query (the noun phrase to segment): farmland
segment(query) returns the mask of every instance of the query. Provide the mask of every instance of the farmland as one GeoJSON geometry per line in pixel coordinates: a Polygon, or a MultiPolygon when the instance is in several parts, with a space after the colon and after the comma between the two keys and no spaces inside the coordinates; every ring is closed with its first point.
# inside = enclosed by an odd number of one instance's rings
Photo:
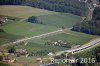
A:
{"type": "Polygon", "coordinates": [[[4,38],[0,37],[1,41],[0,44],[5,43],[6,43],[12,40],[10,37],[9,38],[5,38],[4,35],[4,33],[5,35],[9,34],[9,36],[13,37],[14,37],[16,38],[14,39],[18,39],[16,37],[27,37],[38,35],[49,32],[59,29],[61,27],[72,27],[72,25],[80,21],[82,19],[78,16],[77,16],[70,14],[65,13],[61,13],[50,11],[39,9],[26,6],[17,6],[3,5],[5,6],[0,6],[0,9],[3,9],[1,10],[0,11],[0,15],[11,16],[12,19],[12,17],[16,18],[20,18],[22,19],[13,22],[9,22],[9,23],[1,27],[6,33],[5,33],[4,32],[3,37],[4,38]],[[30,23],[23,20],[28,19],[29,16],[36,16],[38,17],[40,21],[42,21],[44,25],[32,23],[30,23]],[[60,18],[62,19],[59,19],[60,18]]]}
{"type": "Polygon", "coordinates": [[[52,51],[57,51],[69,49],[70,48],[56,46],[45,45],[45,43],[49,40],[55,41],[58,40],[62,40],[66,42],[71,42],[71,45],[82,45],[86,43],[92,39],[97,37],[98,36],[94,36],[86,34],[75,32],[71,31],[67,30],[69,31],[64,31],[67,33],[63,33],[51,36],[39,39],[30,40],[30,41],[27,46],[23,45],[17,46],[17,48],[24,48],[30,51],[30,52],[35,51],[33,52],[38,51],[42,51],[40,50],[45,51],[45,50],[52,51]],[[47,48],[44,48],[45,47],[47,48]]]}
{"type": "Polygon", "coordinates": [[[5,31],[6,32],[12,34],[21,36],[26,37],[28,37],[38,35],[49,32],[51,32],[58,29],[59,28],[48,26],[44,26],[39,24],[35,24],[27,22],[22,22],[18,21],[20,22],[13,22],[13,23],[2,26],[2,27],[5,31]]]}
{"type": "Polygon", "coordinates": [[[19,22],[12,22],[1,27],[6,33],[2,33],[1,31],[0,36],[0,40],[1,38],[0,43],[0,44],[4,43],[2,44],[9,42],[13,40],[15,40],[19,38],[23,38],[21,37],[25,38],[23,37],[29,37],[38,35],[50,32],[57,30],[58,30],[58,28],[49,26],[44,26],[39,24],[35,24],[27,22],[22,21],[24,22],[17,21],[19,22]]]}
{"type": "Polygon", "coordinates": [[[8,43],[15,40],[19,38],[23,38],[20,36],[14,35],[7,33],[0,32],[0,45],[3,44],[8,43]]]}
{"type": "MultiPolygon", "coordinates": [[[[8,42],[12,41],[10,40],[15,40],[21,38],[27,37],[31,37],[34,36],[39,35],[50,32],[57,30],[62,27],[70,28],[76,23],[81,21],[81,17],[74,15],[66,13],[62,13],[50,11],[34,8],[26,6],[13,6],[3,5],[5,6],[0,6],[1,10],[0,15],[5,15],[13,17],[22,18],[21,20],[10,22],[8,24],[4,25],[1,27],[6,33],[1,33],[2,37],[0,37],[1,44],[8,42]],[[40,24],[27,22],[24,20],[22,19],[28,19],[29,16],[37,16],[42,23],[43,21],[43,24],[40,24]]],[[[65,33],[55,35],[40,39],[35,39],[30,42],[28,46],[20,46],[20,48],[24,47],[31,51],[36,50],[34,51],[47,50],[43,47],[48,47],[48,50],[55,50],[56,51],[67,49],[68,48],[61,47],[49,46],[45,46],[45,42],[47,42],[47,40],[60,40],[67,41],[71,42],[71,43],[76,45],[79,44],[83,44],[87,42],[93,38],[94,38],[96,37],[89,35],[75,32],[71,32],[69,29],[69,31],[65,31],[65,33]],[[32,49],[33,48],[35,49],[32,49]]]]}
{"type": "Polygon", "coordinates": [[[42,23],[43,21],[43,24],[54,26],[62,28],[61,27],[69,28],[73,26],[75,24],[81,21],[82,19],[78,16],[67,13],[58,13],[60,14],[47,15],[43,15],[39,16],[39,19],[42,23]]]}
{"type": "MultiPolygon", "coordinates": [[[[1,37],[0,38],[1,44],[9,42],[12,40],[15,40],[19,38],[30,37],[34,36],[39,35],[50,32],[57,30],[62,27],[69,28],[70,28],[76,23],[81,21],[81,18],[78,16],[66,13],[62,13],[50,11],[34,8],[26,6],[13,6],[3,5],[5,6],[0,6],[1,10],[0,15],[5,15],[13,17],[22,18],[22,19],[17,21],[11,22],[7,23],[9,24],[3,25],[1,28],[7,33],[1,33],[0,35],[4,35],[1,37]],[[29,16],[37,16],[42,23],[43,21],[43,24],[32,23],[24,21],[23,19],[28,19],[29,16]],[[7,36],[9,37],[4,37],[7,36]]],[[[48,41],[46,40],[60,40],[69,41],[73,44],[83,44],[87,42],[91,39],[95,37],[88,35],[79,33],[71,32],[70,30],[68,31],[64,32],[66,33],[59,34],[52,36],[41,39],[41,38],[39,39],[34,40],[36,39],[34,39],[31,43],[30,41],[30,45],[25,48],[31,48],[32,46],[37,49],[40,50],[42,49],[44,50],[46,49],[43,49],[45,47],[44,43],[48,41]],[[69,34],[64,34],[67,33],[69,34]],[[39,47],[40,46],[42,47],[39,47]]],[[[57,48],[58,50],[55,49],[56,47],[53,48],[56,50],[54,51],[58,51],[60,50],[59,49],[63,50],[67,48],[57,47],[57,48]]],[[[51,46],[50,49],[54,47],[53,46],[51,46]]],[[[47,47],[49,46],[45,46],[47,47]]]]}
{"type": "Polygon", "coordinates": [[[57,12],[54,12],[40,9],[36,8],[34,8],[26,6],[16,6],[6,5],[2,5],[4,6],[0,6],[1,11],[0,9],[0,15],[6,15],[20,18],[27,18],[34,15],[34,16],[47,15],[53,14],[57,14],[57,12]]]}
{"type": "Polygon", "coordinates": [[[87,34],[81,33],[70,31],[69,30],[64,33],[60,34],[59,34],[45,38],[45,39],[52,40],[62,40],[67,42],[71,42],[72,45],[82,45],[88,42],[92,39],[98,37],[96,36],[89,35],[87,34]]]}
{"type": "MultiPolygon", "coordinates": [[[[30,52],[35,52],[33,53],[44,51],[50,52],[54,52],[64,50],[68,49],[67,48],[61,47],[57,46],[59,47],[55,46],[44,45],[46,44],[44,42],[44,44],[33,42],[29,43],[27,46],[23,45],[18,46],[15,48],[21,48],[26,49],[30,52]]],[[[37,41],[38,41],[38,40],[37,39],[37,41]]],[[[43,41],[42,40],[42,42],[43,42],[43,41]]],[[[47,54],[46,53],[46,55],[47,55],[47,54]]]]}
{"type": "Polygon", "coordinates": [[[3,9],[1,10],[0,11],[0,15],[10,16],[16,18],[21,18],[18,20],[9,22],[1,26],[0,27],[0,28],[4,30],[4,32],[0,32],[0,45],[2,45],[19,39],[24,38],[37,36],[47,33],[55,31],[61,29],[63,30],[63,33],[59,33],[58,35],[58,33],[54,35],[50,35],[39,38],[36,38],[29,40],[27,45],[26,46],[24,42],[18,44],[20,45],[16,46],[15,45],[15,49],[26,49],[28,52],[34,54],[30,57],[27,58],[25,57],[18,57],[17,56],[18,60],[22,60],[25,59],[26,63],[28,58],[29,59],[32,60],[32,63],[34,59],[30,59],[32,58],[31,57],[34,58],[33,57],[37,58],[38,56],[42,57],[44,56],[48,56],[46,55],[50,52],[56,52],[64,50],[70,49],[70,48],[58,46],[46,45],[46,44],[49,40],[52,41],[56,41],[61,40],[65,42],[70,42],[71,46],[74,45],[74,46],[77,45],[82,45],[86,43],[92,39],[96,38],[99,36],[95,36],[87,34],[71,31],[69,28],[72,28],[73,25],[81,21],[82,20],[80,16],[73,15],[68,13],[62,13],[50,11],[45,10],[41,9],[34,8],[26,6],[15,6],[3,5],[5,6],[0,6],[0,9],[3,9]],[[26,19],[27,19],[32,16],[36,16],[42,24],[36,23],[27,22],[26,19]],[[61,28],[64,27],[64,29],[61,28]],[[22,59],[20,58],[24,58],[22,59]]]}
{"type": "Polygon", "coordinates": [[[0,15],[5,15],[19,18],[23,18],[24,20],[27,19],[28,19],[28,17],[32,16],[36,16],[40,19],[38,20],[44,23],[43,24],[54,26],[59,27],[69,27],[67,28],[71,27],[76,23],[80,22],[81,21],[81,17],[71,14],[67,13],[62,13],[50,11],[45,10],[41,9],[34,8],[26,6],[16,6],[4,5],[6,6],[2,5],[4,6],[0,6],[0,9],[3,9],[1,10],[0,11],[0,15]]]}

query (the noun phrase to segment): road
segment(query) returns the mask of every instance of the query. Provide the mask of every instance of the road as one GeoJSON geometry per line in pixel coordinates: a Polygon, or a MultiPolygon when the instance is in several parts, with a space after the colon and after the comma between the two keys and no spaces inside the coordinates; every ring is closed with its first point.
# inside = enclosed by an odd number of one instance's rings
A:
{"type": "MultiPolygon", "coordinates": [[[[95,39],[91,41],[80,47],[76,49],[72,49],[63,51],[60,51],[55,54],[57,56],[62,54],[63,53],[70,53],[74,54],[85,50],[89,49],[98,45],[100,45],[100,38],[96,38],[98,39],[95,39]]],[[[4,46],[9,46],[10,44],[10,46],[15,44],[18,43],[29,40],[37,38],[40,38],[45,36],[52,35],[58,33],[56,34],[64,32],[64,30],[60,29],[52,32],[51,32],[43,34],[36,36],[25,38],[17,40],[16,41],[5,44],[1,45],[4,46]]]]}
{"type": "Polygon", "coordinates": [[[91,41],[80,47],[76,49],[72,49],[63,51],[57,52],[55,55],[57,56],[62,54],[63,53],[72,53],[73,54],[81,52],[89,49],[94,47],[98,45],[100,45],[100,38],[96,38],[98,39],[95,39],[91,41]]]}
{"type": "Polygon", "coordinates": [[[13,45],[17,43],[18,43],[29,40],[36,38],[38,38],[50,35],[54,34],[58,33],[57,34],[64,31],[65,30],[60,29],[52,32],[51,32],[39,35],[31,37],[29,37],[21,39],[16,40],[16,41],[5,44],[4,44],[1,46],[13,45]]]}
{"type": "Polygon", "coordinates": [[[43,34],[36,36],[31,37],[22,39],[20,40],[18,40],[12,43],[19,43],[23,41],[26,41],[32,39],[41,37],[52,34],[64,31],[61,29],[56,31],[55,31],[43,34]]]}

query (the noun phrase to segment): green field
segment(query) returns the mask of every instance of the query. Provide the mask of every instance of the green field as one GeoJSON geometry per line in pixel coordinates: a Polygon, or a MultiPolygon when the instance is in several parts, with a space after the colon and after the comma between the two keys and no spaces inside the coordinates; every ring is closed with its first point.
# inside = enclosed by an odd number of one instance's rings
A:
{"type": "Polygon", "coordinates": [[[69,48],[62,47],[58,46],[54,46],[46,45],[44,44],[49,40],[55,41],[58,40],[62,40],[66,42],[71,42],[71,46],[74,45],[82,45],[86,43],[92,39],[99,37],[97,36],[90,35],[82,33],[80,33],[71,31],[67,30],[69,31],[64,31],[67,33],[63,33],[51,36],[45,38],[37,39],[30,40],[30,41],[27,46],[23,45],[18,46],[15,48],[22,48],[26,49],[30,52],[33,52],[42,51],[40,50],[45,51],[45,50],[57,52],[58,51],[69,49],[69,48]]]}
{"type": "Polygon", "coordinates": [[[6,32],[10,34],[21,36],[25,37],[29,37],[38,35],[50,32],[57,30],[58,28],[50,26],[46,26],[39,24],[32,23],[26,22],[22,21],[24,22],[17,21],[19,22],[13,22],[10,24],[8,24],[1,27],[6,31],[4,32],[6,32]]]}
{"type": "MultiPolygon", "coordinates": [[[[54,52],[63,50],[67,50],[69,48],[66,48],[58,46],[53,46],[45,45],[45,43],[43,44],[35,42],[31,41],[33,42],[30,42],[27,46],[23,45],[18,46],[15,48],[19,48],[22,49],[20,48],[26,49],[30,52],[34,52],[43,51],[48,50],[46,51],[54,52]]],[[[38,41],[37,39],[36,41],[38,41]]]]}
{"type": "MultiPolygon", "coordinates": [[[[28,37],[38,35],[49,32],[54,31],[60,28],[57,27],[72,27],[72,25],[80,21],[82,19],[78,16],[77,16],[70,14],[65,13],[61,13],[50,11],[39,9],[26,6],[16,6],[6,5],[2,5],[4,6],[0,6],[0,9],[3,9],[1,10],[0,11],[0,15],[10,16],[8,17],[13,18],[23,18],[17,21],[10,22],[1,27],[6,33],[3,34],[3,37],[0,37],[1,41],[0,39],[0,44],[6,43],[12,40],[11,36],[12,37],[15,37],[15,40],[17,36],[20,37],[28,37]],[[29,16],[36,16],[38,17],[40,21],[42,21],[44,25],[31,23],[23,21],[23,20],[28,19],[29,16]],[[10,33],[9,38],[5,38],[5,35],[6,37],[8,33],[9,35],[10,33]]],[[[2,32],[0,35],[1,36],[2,36],[2,32]]]]}
{"type": "MultiPolygon", "coordinates": [[[[0,44],[8,43],[9,42],[13,40],[15,40],[21,38],[30,37],[34,36],[39,35],[50,32],[57,30],[62,27],[68,28],[72,28],[72,26],[76,23],[81,21],[81,17],[66,13],[61,13],[55,12],[39,9],[26,6],[9,6],[5,5],[7,6],[0,6],[0,9],[3,9],[1,10],[0,11],[0,15],[5,15],[13,17],[22,18],[21,20],[15,21],[10,22],[6,24],[1,27],[5,32],[6,33],[0,33],[0,44]],[[27,18],[32,16],[37,16],[39,19],[43,24],[39,24],[27,22],[26,23],[25,19],[29,19],[27,18]]],[[[63,33],[51,36],[50,36],[43,38],[34,39],[30,40],[27,46],[23,45],[20,45],[15,48],[24,48],[28,50],[30,52],[37,52],[42,50],[43,51],[47,50],[48,51],[53,51],[55,52],[63,50],[70,49],[68,48],[57,46],[53,46],[45,45],[45,43],[49,40],[62,40],[67,42],[71,42],[72,45],[81,45],[86,43],[90,40],[97,37],[98,36],[94,36],[82,33],[75,32],[68,30],[63,33]]]]}
{"type": "Polygon", "coordinates": [[[75,24],[81,21],[82,19],[78,16],[67,13],[58,13],[60,14],[47,15],[45,15],[39,16],[39,19],[42,23],[43,21],[43,24],[54,26],[59,27],[63,27],[67,28],[65,27],[69,28],[73,26],[75,24]]]}
{"type": "MultiPolygon", "coordinates": [[[[34,8],[27,6],[19,6],[3,5],[5,6],[0,6],[0,13],[1,17],[4,16],[8,17],[10,18],[9,22],[4,23],[1,27],[0,25],[0,29],[3,29],[4,31],[5,32],[0,32],[0,46],[2,46],[4,44],[24,38],[36,36],[47,33],[58,30],[62,28],[64,28],[64,32],[63,33],[59,33],[46,36],[40,38],[36,38],[29,40],[28,39],[28,43],[26,46],[24,42],[19,43],[19,45],[14,46],[16,50],[17,49],[26,49],[30,55],[29,57],[23,56],[16,57],[16,58],[18,61],[18,63],[14,63],[10,65],[15,66],[22,66],[24,64],[29,64],[30,66],[32,65],[37,66],[36,59],[36,58],[40,58],[44,57],[45,58],[49,57],[48,54],[50,52],[57,52],[67,50],[71,48],[72,46],[81,45],[82,45],[88,42],[92,39],[96,38],[99,36],[92,35],[76,32],[70,30],[75,23],[81,22],[82,18],[79,16],[74,15],[72,14],[66,13],[62,13],[50,11],[45,10],[36,8],[34,8]],[[68,41],[69,43],[69,44],[65,46],[59,46],[47,45],[48,41],[59,41],[57,40],[61,40],[67,43],[68,41]],[[36,16],[40,23],[33,23],[27,22],[27,19],[32,16],[36,16]],[[14,20],[11,19],[13,18],[14,20]]],[[[0,66],[10,66],[2,63],[1,64],[0,62],[0,66]]],[[[2,47],[0,47],[1,49],[5,49],[2,47]]],[[[5,50],[7,50],[6,48],[5,50]]]]}
{"type": "Polygon", "coordinates": [[[17,22],[12,22],[1,27],[5,32],[5,33],[0,32],[0,44],[8,43],[9,42],[15,40],[19,38],[20,38],[24,37],[22,38],[26,37],[30,37],[42,34],[50,32],[57,30],[59,29],[53,26],[46,26],[38,24],[31,23],[22,21],[23,22],[19,21],[17,22]]]}
{"type": "Polygon", "coordinates": [[[47,15],[53,14],[57,14],[57,12],[54,12],[41,9],[31,7],[27,6],[22,6],[14,5],[16,6],[12,5],[14,6],[10,5],[0,5],[0,15],[6,15],[14,17],[23,18],[24,18],[24,19],[34,15],[34,16],[47,15]]]}
{"type": "Polygon", "coordinates": [[[45,38],[47,40],[56,40],[54,41],[58,40],[62,40],[66,42],[71,42],[72,45],[82,45],[88,42],[92,39],[98,37],[96,36],[90,35],[82,33],[75,32],[71,31],[66,31],[66,33],[59,34],[45,38]]]}
{"type": "Polygon", "coordinates": [[[10,42],[16,39],[18,39],[18,37],[22,37],[20,38],[24,37],[22,38],[26,37],[38,35],[49,32],[53,31],[59,28],[49,26],[45,26],[38,24],[34,24],[26,22],[23,21],[23,19],[26,19],[30,16],[34,16],[32,15],[36,16],[45,15],[54,14],[58,14],[55,12],[50,11],[34,8],[26,6],[17,6],[3,5],[4,6],[0,6],[1,11],[0,9],[0,15],[4,15],[10,17],[10,19],[15,18],[22,18],[22,20],[19,21],[19,19],[17,21],[17,19],[12,22],[7,23],[5,24],[1,27],[0,28],[4,29],[5,33],[0,32],[0,44],[2,44],[10,42]]]}
{"type": "Polygon", "coordinates": [[[48,25],[59,27],[69,27],[67,28],[71,27],[76,23],[80,22],[81,21],[81,17],[71,14],[67,13],[62,13],[50,11],[45,10],[31,7],[25,6],[16,6],[4,5],[6,6],[2,5],[4,6],[0,6],[1,11],[0,9],[0,15],[5,15],[19,18],[23,18],[24,20],[27,19],[29,18],[27,17],[33,16],[37,16],[42,23],[48,25]]]}
{"type": "Polygon", "coordinates": [[[15,40],[19,38],[23,38],[20,36],[14,35],[7,33],[0,32],[0,45],[7,43],[8,43],[15,40]]]}
{"type": "Polygon", "coordinates": [[[10,66],[10,65],[3,63],[0,62],[0,66],[10,66]]]}

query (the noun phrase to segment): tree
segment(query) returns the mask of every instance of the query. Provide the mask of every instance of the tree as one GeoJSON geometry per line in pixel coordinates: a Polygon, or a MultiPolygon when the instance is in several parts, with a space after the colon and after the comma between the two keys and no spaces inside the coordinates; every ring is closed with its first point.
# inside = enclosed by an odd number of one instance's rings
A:
{"type": "Polygon", "coordinates": [[[14,53],[15,51],[15,47],[14,46],[12,47],[8,47],[8,53],[14,53]]]}
{"type": "Polygon", "coordinates": [[[1,27],[5,22],[5,19],[2,18],[2,16],[0,16],[0,32],[4,32],[3,28],[2,30],[1,27]]]}
{"type": "Polygon", "coordinates": [[[65,29],[64,25],[63,27],[62,25],[62,29],[65,29]]]}
{"type": "Polygon", "coordinates": [[[33,23],[38,23],[38,18],[36,16],[32,16],[30,17],[29,17],[27,21],[33,23]]]}
{"type": "Polygon", "coordinates": [[[1,57],[0,55],[0,61],[4,60],[3,59],[2,55],[1,57]]]}

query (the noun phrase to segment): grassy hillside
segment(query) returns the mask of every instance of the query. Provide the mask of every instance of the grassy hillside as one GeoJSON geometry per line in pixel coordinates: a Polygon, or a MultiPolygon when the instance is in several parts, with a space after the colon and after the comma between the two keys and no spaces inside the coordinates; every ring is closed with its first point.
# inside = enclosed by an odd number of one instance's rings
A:
{"type": "Polygon", "coordinates": [[[45,15],[53,14],[57,14],[57,12],[54,12],[41,9],[31,7],[25,6],[16,6],[18,5],[14,6],[15,5],[11,6],[13,5],[0,5],[0,15],[6,15],[20,18],[28,18],[30,16],[34,16],[32,15],[36,16],[45,15]]]}
{"type": "Polygon", "coordinates": [[[27,37],[38,35],[45,33],[51,32],[56,30],[59,28],[48,26],[43,26],[45,25],[36,24],[27,22],[23,22],[17,21],[19,22],[13,22],[10,24],[9,24],[2,26],[2,29],[6,30],[4,31],[10,34],[16,35],[20,36],[27,37]]]}
{"type": "Polygon", "coordinates": [[[44,9],[52,11],[60,12],[71,13],[76,15],[80,15],[81,16],[86,15],[85,10],[86,12],[86,7],[85,3],[78,0],[69,0],[71,1],[67,0],[0,0],[0,5],[25,5],[38,8],[44,9]]]}
{"type": "MultiPolygon", "coordinates": [[[[66,13],[62,13],[49,11],[35,8],[30,7],[26,6],[9,6],[5,5],[7,6],[0,6],[0,8],[3,10],[0,10],[0,15],[4,15],[11,16],[12,19],[12,17],[23,18],[21,19],[5,23],[4,25],[0,26],[0,28],[4,30],[4,32],[0,32],[0,45],[14,41],[18,39],[24,38],[26,37],[30,37],[34,36],[39,35],[50,32],[57,30],[60,28],[65,27],[66,29],[69,28],[70,28],[75,24],[81,21],[81,17],[66,13]],[[27,22],[26,19],[27,19],[32,16],[34,16],[38,18],[41,23],[42,21],[42,24],[34,23],[27,22]]],[[[38,57],[44,57],[44,56],[46,57],[49,52],[56,52],[64,50],[70,49],[67,45],[67,47],[58,46],[48,45],[46,44],[49,40],[54,41],[61,40],[67,43],[68,42],[70,42],[69,46],[82,45],[86,43],[92,39],[96,38],[98,36],[87,35],[89,34],[80,33],[72,31],[68,30],[70,29],[66,30],[64,29],[65,31],[64,33],[53,35],[46,36],[41,38],[37,38],[29,40],[28,44],[26,45],[24,45],[24,42],[19,43],[22,45],[15,46],[15,49],[19,49],[18,48],[22,49],[26,49],[31,56],[27,57],[23,56],[18,57],[18,62],[22,62],[19,64],[23,64],[22,61],[24,61],[24,64],[29,64],[28,66],[34,65],[33,61],[37,62],[34,60],[38,57]],[[31,62],[33,64],[30,64],[30,60],[31,62]]],[[[15,62],[14,64],[16,64],[15,62]]],[[[14,66],[13,64],[12,66],[14,66]]]]}
{"type": "Polygon", "coordinates": [[[16,6],[6,5],[2,5],[4,6],[0,6],[1,11],[0,9],[0,15],[1,15],[9,16],[11,18],[15,17],[13,18],[22,18],[22,20],[18,21],[20,20],[15,20],[4,24],[1,28],[1,25],[0,28],[4,29],[5,33],[0,32],[0,44],[9,43],[7,42],[14,41],[16,39],[28,36],[28,37],[31,36],[39,35],[45,33],[53,31],[57,29],[56,27],[46,26],[45,26],[38,24],[34,24],[26,22],[24,22],[24,19],[26,19],[30,16],[34,16],[32,15],[37,16],[44,15],[57,14],[57,12],[54,12],[41,9],[34,8],[26,6],[16,6]],[[44,29],[45,28],[47,29],[44,29]]]}
{"type": "Polygon", "coordinates": [[[5,32],[0,32],[0,45],[6,43],[13,41],[17,39],[23,38],[26,37],[30,37],[34,36],[39,35],[50,32],[57,30],[58,30],[58,28],[50,26],[46,26],[38,24],[35,24],[27,22],[13,22],[9,24],[7,24],[1,27],[4,31],[5,29],[5,32]]]}
{"type": "Polygon", "coordinates": [[[78,16],[67,13],[58,13],[60,14],[47,15],[45,15],[39,16],[39,20],[44,24],[58,27],[67,27],[67,28],[71,27],[75,24],[81,21],[81,18],[78,16]]]}
{"type": "Polygon", "coordinates": [[[3,9],[1,10],[0,11],[0,15],[6,15],[15,17],[19,18],[23,18],[24,20],[31,16],[37,16],[42,23],[48,25],[59,27],[71,27],[75,24],[81,21],[81,18],[78,16],[72,14],[66,13],[62,13],[50,11],[45,10],[41,9],[34,8],[26,6],[16,6],[6,5],[2,5],[1,7],[0,5],[0,9],[3,9]]]}
{"type": "MultiPolygon", "coordinates": [[[[22,20],[19,21],[18,19],[18,21],[10,22],[7,24],[2,26],[2,30],[3,28],[6,33],[4,34],[1,33],[0,36],[1,36],[0,38],[1,44],[4,43],[8,42],[12,40],[12,38],[15,40],[17,38],[22,37],[28,37],[38,35],[49,32],[54,31],[58,29],[58,27],[62,27],[71,28],[73,25],[74,24],[81,21],[81,18],[78,16],[66,13],[62,13],[49,11],[35,8],[30,7],[26,6],[13,6],[3,5],[5,6],[0,6],[0,7],[2,10],[0,10],[1,11],[0,14],[1,15],[5,15],[10,16],[14,17],[12,16],[19,18],[28,19],[29,16],[37,16],[38,19],[39,17],[39,21],[43,22],[43,26],[42,24],[38,24],[34,23],[26,22],[22,20]],[[5,38],[8,34],[10,36],[6,38],[5,38]],[[12,37],[16,37],[14,38],[12,37]],[[9,40],[10,38],[11,40],[9,40]]],[[[59,35],[62,36],[66,35],[66,37],[69,35],[64,34],[63,35],[59,35]]],[[[74,37],[71,35],[68,39],[70,40],[70,37],[74,37]]],[[[75,39],[76,37],[74,35],[75,39]]],[[[88,40],[85,38],[84,38],[84,39],[88,40]]],[[[56,38],[59,38],[59,36],[58,37],[56,38]]],[[[81,38],[83,37],[78,37],[81,38]]],[[[77,40],[76,42],[78,43],[77,40]]],[[[62,37],[61,39],[63,39],[62,37]]]]}
{"type": "Polygon", "coordinates": [[[23,21],[16,21],[14,22],[10,22],[6,24],[1,27],[0,28],[1,28],[6,32],[0,32],[0,45],[3,44],[13,41],[17,39],[26,37],[30,37],[42,34],[50,32],[57,30],[58,30],[58,28],[53,26],[48,26],[44,25],[46,26],[40,24],[36,24],[23,21]]]}

